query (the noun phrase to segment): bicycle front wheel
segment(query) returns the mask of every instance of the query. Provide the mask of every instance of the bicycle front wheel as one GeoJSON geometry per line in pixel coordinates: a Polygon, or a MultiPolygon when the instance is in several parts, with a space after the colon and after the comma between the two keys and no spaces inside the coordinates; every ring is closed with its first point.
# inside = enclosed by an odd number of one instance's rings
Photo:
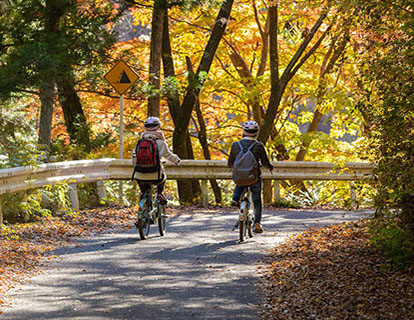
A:
{"type": "Polygon", "coordinates": [[[249,220],[245,222],[248,236],[250,237],[248,238],[252,238],[254,234],[253,233],[253,222],[250,218],[249,220]]]}
{"type": "Polygon", "coordinates": [[[249,205],[248,200],[247,202],[245,198],[241,203],[240,206],[239,225],[239,236],[240,242],[243,242],[246,237],[246,232],[248,227],[247,220],[246,220],[248,216],[249,205]]]}
{"type": "Polygon", "coordinates": [[[165,206],[159,203],[157,204],[158,208],[158,218],[157,216],[158,223],[158,227],[160,235],[160,236],[164,236],[166,231],[167,224],[167,220],[165,212],[165,206]]]}

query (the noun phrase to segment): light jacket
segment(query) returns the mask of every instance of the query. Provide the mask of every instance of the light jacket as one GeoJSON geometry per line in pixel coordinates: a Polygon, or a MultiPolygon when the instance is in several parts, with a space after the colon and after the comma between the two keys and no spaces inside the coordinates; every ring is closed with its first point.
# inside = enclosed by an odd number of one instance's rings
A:
{"type": "MultiPolygon", "coordinates": [[[[150,132],[145,132],[142,136],[142,138],[150,138],[156,141],[159,153],[160,159],[163,158],[168,161],[172,163],[177,163],[181,160],[177,155],[172,153],[169,149],[167,143],[163,140],[158,138],[158,137],[155,133],[153,134],[150,132]]],[[[161,166],[160,172],[150,173],[143,173],[135,172],[134,178],[140,180],[153,182],[158,181],[158,182],[163,181],[166,179],[165,169],[161,161],[160,167],[161,166]],[[160,176],[160,180],[158,180],[159,178],[160,176]]],[[[134,165],[136,160],[133,156],[132,161],[134,165]]]]}

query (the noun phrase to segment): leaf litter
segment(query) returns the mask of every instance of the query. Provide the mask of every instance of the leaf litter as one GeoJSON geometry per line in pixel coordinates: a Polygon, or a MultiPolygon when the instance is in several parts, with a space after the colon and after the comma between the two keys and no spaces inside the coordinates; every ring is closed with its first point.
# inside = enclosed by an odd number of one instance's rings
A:
{"type": "MultiPolygon", "coordinates": [[[[76,244],[76,240],[93,234],[106,233],[116,230],[125,230],[133,227],[136,216],[135,208],[121,207],[108,207],[104,208],[92,209],[73,214],[56,217],[39,218],[35,222],[16,225],[7,225],[4,234],[0,236],[0,306],[7,306],[7,291],[19,284],[27,280],[32,276],[43,271],[45,262],[54,258],[53,250],[59,247],[76,244]]],[[[167,215],[175,215],[175,209],[171,208],[167,208],[167,215]]]]}
{"type": "MultiPolygon", "coordinates": [[[[336,225],[318,229],[312,229],[292,237],[269,252],[265,265],[258,268],[262,275],[260,286],[264,296],[261,319],[408,319],[414,319],[414,269],[400,271],[392,268],[382,254],[370,245],[366,225],[362,222],[344,225],[336,225]]],[[[74,215],[52,218],[44,218],[38,221],[7,228],[5,234],[0,237],[0,306],[7,306],[7,291],[38,273],[42,272],[46,260],[54,259],[53,250],[58,247],[76,243],[77,239],[93,234],[130,229],[136,216],[131,208],[121,207],[112,207],[84,211],[74,215]]],[[[167,209],[169,215],[185,213],[185,208],[175,207],[167,209]]]]}
{"type": "Polygon", "coordinates": [[[357,223],[342,225],[335,225],[317,229],[312,229],[290,238],[285,242],[270,251],[266,260],[266,265],[262,270],[261,287],[264,298],[264,303],[261,319],[401,319],[414,319],[414,272],[413,268],[403,271],[393,268],[381,253],[370,244],[367,229],[366,222],[361,221],[357,223]]]}

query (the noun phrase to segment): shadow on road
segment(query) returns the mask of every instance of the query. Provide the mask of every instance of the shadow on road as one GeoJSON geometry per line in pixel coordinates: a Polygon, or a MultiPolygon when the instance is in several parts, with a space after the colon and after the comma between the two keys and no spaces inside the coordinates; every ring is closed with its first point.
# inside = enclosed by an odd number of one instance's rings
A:
{"type": "Polygon", "coordinates": [[[217,209],[179,215],[169,219],[166,237],[160,237],[157,228],[152,228],[149,238],[141,242],[136,229],[132,228],[122,232],[92,237],[81,241],[81,245],[57,250],[58,259],[51,262],[54,266],[47,272],[32,278],[30,282],[11,293],[13,308],[5,310],[0,319],[129,319],[258,319],[261,301],[257,285],[259,278],[258,267],[267,250],[272,248],[289,235],[311,227],[343,222],[366,216],[367,212],[342,215],[342,211],[319,212],[295,210],[282,211],[266,209],[263,216],[263,222],[266,232],[242,243],[238,243],[238,232],[231,231],[237,216],[235,211],[217,209]]]}

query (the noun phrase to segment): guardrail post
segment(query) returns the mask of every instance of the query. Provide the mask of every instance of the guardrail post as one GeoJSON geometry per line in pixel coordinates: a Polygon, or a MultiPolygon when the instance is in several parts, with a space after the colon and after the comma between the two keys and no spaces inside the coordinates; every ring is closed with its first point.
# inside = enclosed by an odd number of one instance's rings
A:
{"type": "Polygon", "coordinates": [[[357,194],[354,181],[350,181],[349,183],[350,187],[350,193],[351,203],[351,207],[354,208],[357,206],[357,194]]]}
{"type": "Polygon", "coordinates": [[[42,193],[42,206],[45,207],[49,207],[51,203],[51,201],[48,195],[46,195],[44,191],[45,191],[45,188],[43,188],[42,193]]]}
{"type": "Polygon", "coordinates": [[[272,190],[272,181],[270,180],[263,180],[262,182],[263,200],[263,204],[266,205],[270,205],[272,202],[273,193],[272,190]]]}
{"type": "Polygon", "coordinates": [[[70,198],[72,203],[72,207],[77,211],[79,211],[79,200],[78,195],[77,184],[69,184],[69,188],[70,198]]]}
{"type": "Polygon", "coordinates": [[[104,181],[99,180],[98,182],[97,180],[97,189],[99,197],[100,202],[101,201],[107,198],[107,195],[105,186],[103,182],[104,181]]]}
{"type": "Polygon", "coordinates": [[[280,200],[281,199],[280,194],[280,181],[278,180],[274,180],[273,183],[273,189],[274,201],[276,202],[280,200]]]}
{"type": "Polygon", "coordinates": [[[207,180],[201,180],[201,193],[202,201],[203,205],[208,205],[208,187],[207,180]]]}
{"type": "MultiPolygon", "coordinates": [[[[24,223],[28,222],[30,220],[30,216],[27,210],[25,209],[20,209],[19,212],[24,223]]],[[[21,195],[21,203],[27,203],[28,199],[28,196],[26,191],[22,192],[20,192],[19,195],[21,195]]]]}

